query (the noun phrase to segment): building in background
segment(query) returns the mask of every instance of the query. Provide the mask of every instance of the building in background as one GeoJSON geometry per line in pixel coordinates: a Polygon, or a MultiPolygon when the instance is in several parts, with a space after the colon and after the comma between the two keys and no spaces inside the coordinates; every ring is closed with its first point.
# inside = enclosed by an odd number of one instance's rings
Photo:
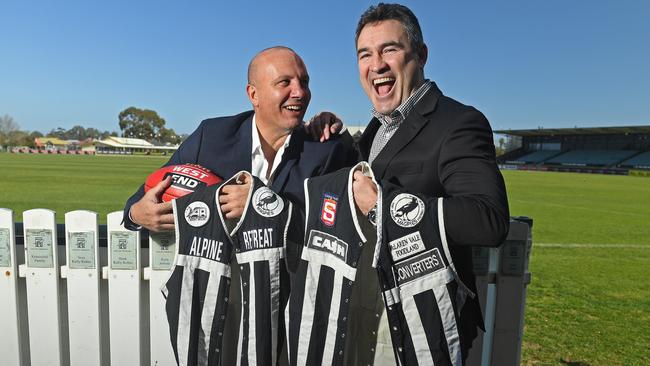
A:
{"type": "Polygon", "coordinates": [[[650,173],[650,126],[623,126],[617,127],[575,128],[512,130],[499,130],[494,133],[507,136],[507,152],[498,158],[500,164],[507,169],[584,172],[612,174],[634,174],[645,175],[650,173]]]}

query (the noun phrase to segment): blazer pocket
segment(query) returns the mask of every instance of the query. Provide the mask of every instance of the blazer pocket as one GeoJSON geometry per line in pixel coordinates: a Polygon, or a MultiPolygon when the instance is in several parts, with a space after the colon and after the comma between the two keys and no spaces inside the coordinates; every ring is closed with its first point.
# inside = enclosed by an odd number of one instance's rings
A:
{"type": "Polygon", "coordinates": [[[422,172],[422,162],[416,162],[412,163],[399,163],[391,164],[390,169],[391,173],[395,175],[402,175],[417,174],[422,172]]]}

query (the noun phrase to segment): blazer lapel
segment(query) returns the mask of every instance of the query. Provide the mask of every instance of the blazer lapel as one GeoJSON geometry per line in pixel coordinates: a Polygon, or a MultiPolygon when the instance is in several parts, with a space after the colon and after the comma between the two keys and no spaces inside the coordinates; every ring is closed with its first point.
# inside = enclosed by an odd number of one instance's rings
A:
{"type": "Polygon", "coordinates": [[[434,110],[441,93],[433,82],[431,88],[415,106],[385,146],[374,160],[372,166],[375,173],[379,178],[383,178],[386,170],[390,162],[396,154],[406,146],[419,132],[426,124],[429,120],[426,116],[434,110]]]}
{"type": "Polygon", "coordinates": [[[229,155],[235,158],[228,162],[226,162],[231,168],[231,176],[242,170],[251,171],[252,165],[251,159],[252,151],[252,131],[253,127],[252,124],[253,114],[250,115],[241,125],[239,129],[236,133],[236,137],[234,140],[237,142],[231,146],[232,151],[229,155]]]}
{"type": "Polygon", "coordinates": [[[376,133],[380,126],[380,122],[375,118],[373,118],[365,129],[358,141],[358,145],[362,160],[367,161],[368,159],[373,140],[376,133]]]}

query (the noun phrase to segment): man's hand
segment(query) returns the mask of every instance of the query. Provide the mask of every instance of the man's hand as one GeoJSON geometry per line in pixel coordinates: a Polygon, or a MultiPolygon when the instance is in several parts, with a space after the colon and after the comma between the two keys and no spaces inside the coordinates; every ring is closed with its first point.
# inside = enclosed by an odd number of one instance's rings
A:
{"type": "Polygon", "coordinates": [[[320,142],[324,142],[334,135],[338,134],[343,129],[343,123],[341,119],[332,112],[323,111],[312,117],[309,122],[304,125],[306,132],[314,138],[319,140],[320,142]]]}
{"type": "Polygon", "coordinates": [[[366,176],[359,170],[354,172],[353,179],[353,195],[355,203],[361,212],[365,215],[375,206],[377,199],[377,189],[371,178],[366,176]]]}
{"type": "Polygon", "coordinates": [[[130,218],[134,223],[154,232],[169,231],[175,230],[173,211],[171,202],[161,202],[162,193],[171,185],[172,181],[170,177],[168,177],[162,181],[145,193],[143,197],[137,202],[130,207],[130,218]]]}
{"type": "Polygon", "coordinates": [[[221,209],[224,214],[225,218],[232,219],[237,219],[241,217],[244,211],[245,205],[252,181],[248,174],[242,174],[237,180],[237,182],[226,185],[221,188],[221,193],[219,196],[219,201],[221,209]]]}

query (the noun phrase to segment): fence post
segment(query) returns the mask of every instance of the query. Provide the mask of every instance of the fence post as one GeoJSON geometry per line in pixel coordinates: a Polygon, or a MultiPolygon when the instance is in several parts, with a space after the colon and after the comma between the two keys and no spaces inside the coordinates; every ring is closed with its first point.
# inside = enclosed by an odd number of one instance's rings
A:
{"type": "Polygon", "coordinates": [[[494,332],[495,311],[497,291],[496,284],[496,276],[500,265],[499,248],[481,247],[472,247],[473,270],[476,280],[477,294],[481,307],[485,328],[485,332],[480,331],[471,348],[469,354],[466,364],[473,366],[489,366],[494,332]]]}
{"type": "Polygon", "coordinates": [[[122,211],[107,214],[108,266],[103,268],[102,277],[108,279],[109,303],[110,351],[111,365],[119,366],[124,365],[141,365],[144,356],[142,350],[141,309],[141,269],[140,246],[140,233],[127,230],[121,225],[122,217],[122,211]]]}
{"type": "Polygon", "coordinates": [[[168,279],[174,260],[176,248],[175,232],[168,232],[166,233],[150,233],[149,252],[150,263],[149,267],[145,268],[145,279],[149,280],[150,327],[151,366],[175,366],[176,362],[171,343],[169,327],[165,310],[165,300],[160,289],[168,279]]]}
{"type": "Polygon", "coordinates": [[[100,324],[101,320],[100,283],[98,229],[97,213],[89,211],[79,210],[65,213],[66,265],[61,267],[61,274],[67,281],[69,330],[70,350],[70,366],[93,365],[102,365],[102,344],[100,324]]]}
{"type": "Polygon", "coordinates": [[[54,211],[43,209],[33,209],[23,212],[26,264],[21,274],[26,277],[27,305],[29,320],[30,357],[32,365],[48,365],[59,366],[64,364],[60,308],[59,301],[59,266],[55,217],[54,211]]]}
{"type": "Polygon", "coordinates": [[[494,331],[494,340],[491,358],[493,365],[519,365],[520,361],[524,319],[524,314],[527,286],[530,282],[530,274],[528,270],[529,257],[532,246],[532,239],[531,230],[532,220],[527,218],[517,218],[510,223],[510,230],[507,238],[501,247],[501,265],[497,280],[498,296],[496,304],[496,315],[494,331]]]}
{"type": "Polygon", "coordinates": [[[13,211],[4,208],[0,208],[0,268],[2,279],[0,283],[0,322],[1,333],[0,334],[0,355],[4,364],[19,366],[23,365],[23,361],[21,347],[20,309],[18,301],[17,279],[18,275],[15,248],[15,238],[13,216],[13,211]]]}

